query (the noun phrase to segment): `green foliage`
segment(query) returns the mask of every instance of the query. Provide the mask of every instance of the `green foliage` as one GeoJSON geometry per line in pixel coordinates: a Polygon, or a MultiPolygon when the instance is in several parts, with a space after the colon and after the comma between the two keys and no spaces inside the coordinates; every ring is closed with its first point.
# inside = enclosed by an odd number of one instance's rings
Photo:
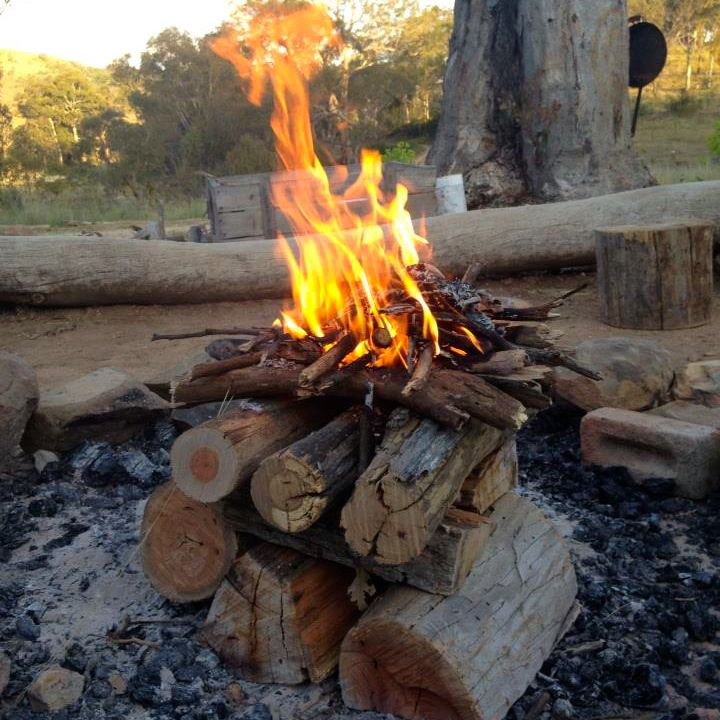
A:
{"type": "Polygon", "coordinates": [[[405,142],[398,142],[397,144],[385,150],[382,154],[383,161],[388,162],[394,161],[398,162],[412,164],[415,158],[415,151],[409,143],[405,142]]]}
{"type": "Polygon", "coordinates": [[[696,113],[702,105],[702,101],[698,98],[683,90],[679,95],[671,98],[667,101],[667,108],[670,113],[681,116],[690,116],[696,113]]]}
{"type": "Polygon", "coordinates": [[[720,158],[720,121],[718,121],[715,126],[713,131],[708,140],[708,144],[711,152],[715,157],[720,158]]]}

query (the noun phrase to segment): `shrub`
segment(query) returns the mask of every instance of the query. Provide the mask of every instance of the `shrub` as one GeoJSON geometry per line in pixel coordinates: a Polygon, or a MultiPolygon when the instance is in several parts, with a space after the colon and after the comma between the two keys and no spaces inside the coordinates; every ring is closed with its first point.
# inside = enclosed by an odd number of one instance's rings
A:
{"type": "Polygon", "coordinates": [[[410,144],[406,142],[399,142],[391,147],[386,149],[382,154],[382,158],[384,162],[389,162],[393,161],[411,164],[414,161],[416,153],[410,144]]]}
{"type": "Polygon", "coordinates": [[[711,152],[716,158],[720,158],[720,121],[718,121],[715,126],[715,127],[708,140],[708,144],[711,152]]]}

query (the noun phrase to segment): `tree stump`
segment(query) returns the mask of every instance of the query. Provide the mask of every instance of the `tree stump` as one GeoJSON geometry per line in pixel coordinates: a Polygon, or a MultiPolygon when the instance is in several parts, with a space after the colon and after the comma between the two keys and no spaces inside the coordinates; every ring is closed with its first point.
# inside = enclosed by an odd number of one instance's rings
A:
{"type": "Polygon", "coordinates": [[[174,602],[188,602],[211,598],[237,555],[238,543],[235,531],[225,522],[219,506],[205,505],[186,497],[172,481],[156,489],[147,501],[140,531],[140,554],[143,570],[155,589],[163,596],[174,602]]]}
{"type": "Polygon", "coordinates": [[[346,593],[355,576],[352,570],[326,561],[308,558],[293,550],[264,543],[259,543],[237,559],[214,599],[202,635],[206,642],[215,649],[226,663],[239,669],[244,679],[260,683],[298,684],[309,680],[319,682],[326,678],[336,667],[343,637],[358,618],[359,612],[346,593]]]}
{"type": "Polygon", "coordinates": [[[699,326],[708,322],[711,314],[713,283],[712,257],[713,245],[713,226],[699,223],[682,223],[645,226],[624,226],[605,228],[596,231],[597,274],[602,318],[610,326],[642,330],[672,330],[699,326]]]}
{"type": "Polygon", "coordinates": [[[526,689],[574,617],[576,580],[568,549],[551,522],[530,502],[509,492],[496,503],[497,526],[459,593],[443,598],[408,587],[394,586],[375,602],[343,640],[340,659],[340,680],[344,701],[350,708],[387,713],[411,720],[485,720],[504,717],[511,705],[526,689]]]}

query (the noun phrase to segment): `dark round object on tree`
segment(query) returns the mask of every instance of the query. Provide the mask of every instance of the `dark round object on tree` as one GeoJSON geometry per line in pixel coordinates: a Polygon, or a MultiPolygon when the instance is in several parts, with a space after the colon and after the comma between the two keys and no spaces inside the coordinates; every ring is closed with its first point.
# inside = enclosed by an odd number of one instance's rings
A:
{"type": "Polygon", "coordinates": [[[629,29],[630,45],[629,86],[633,88],[642,88],[654,81],[662,71],[667,59],[667,46],[665,38],[661,30],[654,24],[647,22],[640,22],[631,24],[629,29]]]}

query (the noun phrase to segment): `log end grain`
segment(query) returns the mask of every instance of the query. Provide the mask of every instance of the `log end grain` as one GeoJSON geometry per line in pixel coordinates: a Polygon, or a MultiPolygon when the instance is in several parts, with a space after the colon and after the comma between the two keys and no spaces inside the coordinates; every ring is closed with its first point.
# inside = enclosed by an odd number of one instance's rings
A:
{"type": "Polygon", "coordinates": [[[202,504],[187,497],[171,482],[156,489],[150,497],[146,505],[141,527],[140,557],[145,574],[158,592],[173,602],[187,602],[210,598],[219,586],[237,554],[238,545],[236,533],[227,526],[218,507],[202,504]]]}

